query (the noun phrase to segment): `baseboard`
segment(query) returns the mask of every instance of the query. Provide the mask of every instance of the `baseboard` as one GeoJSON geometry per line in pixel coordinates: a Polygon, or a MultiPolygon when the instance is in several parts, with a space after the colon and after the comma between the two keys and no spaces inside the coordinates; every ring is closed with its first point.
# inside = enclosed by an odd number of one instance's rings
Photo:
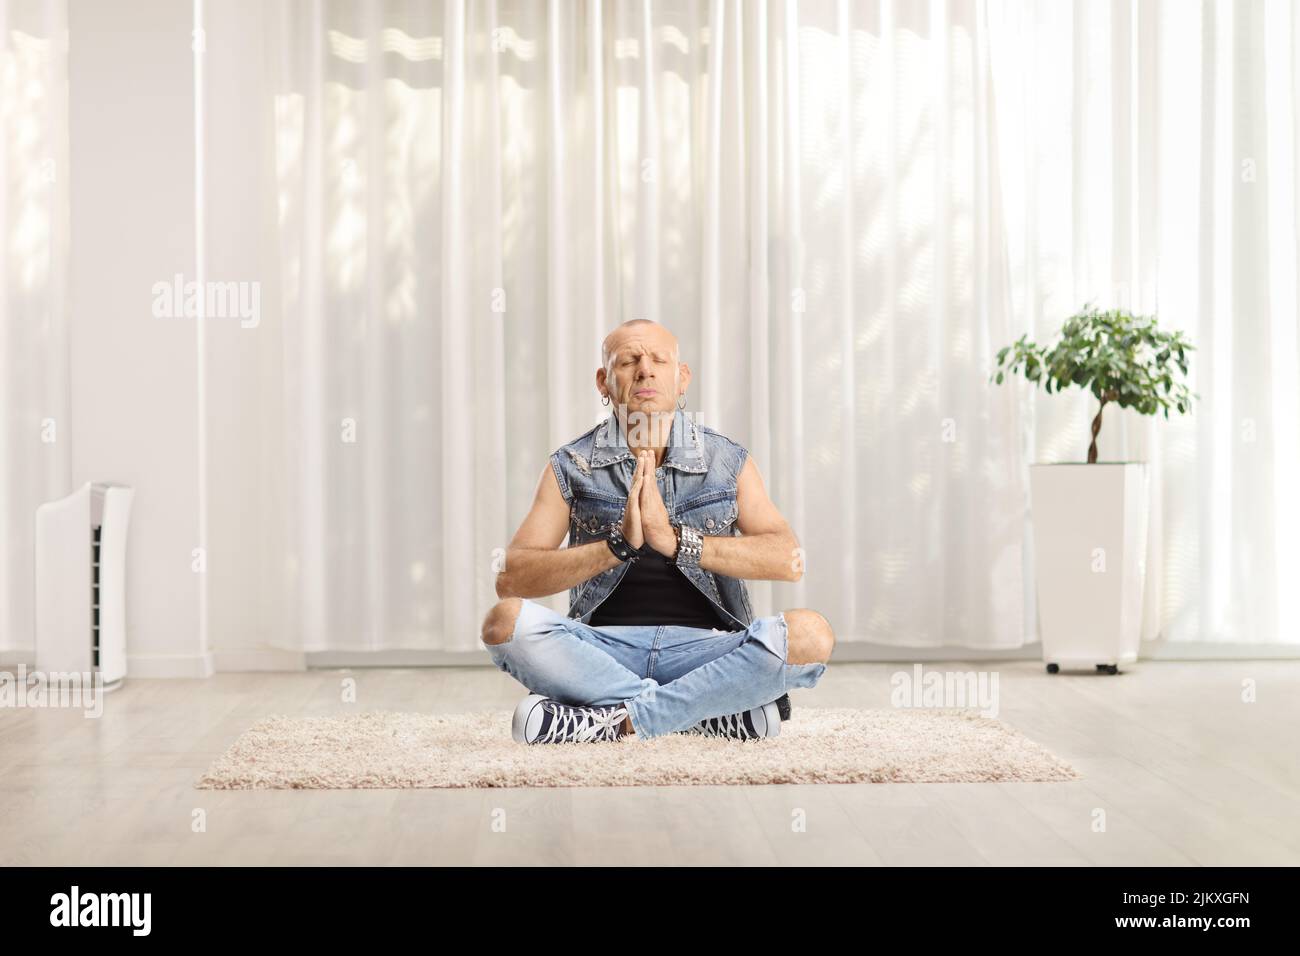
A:
{"type": "Polygon", "coordinates": [[[1182,661],[1220,660],[1228,661],[1241,660],[1300,660],[1300,644],[1243,644],[1208,642],[1172,642],[1158,640],[1142,643],[1139,660],[1182,661]]]}
{"type": "Polygon", "coordinates": [[[208,652],[200,654],[177,654],[127,655],[127,681],[136,678],[146,679],[167,678],[208,678],[214,673],[212,653],[208,652]]]}
{"type": "MultiPolygon", "coordinates": [[[[832,658],[833,663],[905,663],[939,661],[1009,661],[1042,661],[1041,644],[1035,643],[1017,648],[997,649],[975,649],[955,646],[906,648],[840,639],[836,644],[832,658]]],[[[312,652],[305,655],[307,667],[325,669],[380,667],[494,666],[486,651],[446,652],[442,651],[403,650],[366,652],[312,652]]],[[[1155,641],[1142,644],[1139,661],[1181,661],[1300,660],[1300,645],[1253,644],[1245,645],[1216,643],[1196,644],[1155,641]]]]}
{"type": "MultiPolygon", "coordinates": [[[[179,655],[162,654],[152,655],[127,655],[127,680],[134,678],[206,678],[213,674],[212,654],[179,655]]],[[[36,671],[33,651],[0,651],[0,669],[12,669],[24,664],[29,674],[36,671]]]]}
{"type": "Polygon", "coordinates": [[[307,669],[306,655],[299,651],[292,651],[276,648],[262,648],[233,649],[214,652],[215,671],[220,672],[253,672],[302,671],[307,669]]]}
{"type": "MultiPolygon", "coordinates": [[[[426,650],[297,652],[274,648],[250,648],[198,655],[132,655],[128,657],[128,678],[203,678],[218,672],[289,672],[316,669],[419,667],[494,666],[485,650],[455,652],[426,650]]],[[[975,649],[951,646],[934,648],[906,648],[840,639],[831,658],[834,663],[905,663],[939,661],[1042,661],[1040,644],[1036,643],[1013,649],[975,649]]],[[[1161,640],[1142,643],[1139,661],[1193,661],[1300,660],[1300,645],[1169,642],[1161,640]]],[[[29,672],[35,670],[33,653],[29,650],[0,651],[0,668],[14,668],[24,664],[29,672]]]]}
{"type": "MultiPolygon", "coordinates": [[[[832,660],[837,663],[857,662],[976,661],[1042,660],[1037,645],[1024,648],[1001,650],[979,650],[955,647],[937,648],[901,648],[841,641],[836,644],[832,660]]],[[[423,667],[494,666],[486,651],[447,652],[407,650],[402,651],[350,652],[314,652],[306,655],[308,668],[327,669],[381,667],[423,667]]]]}
{"type": "Polygon", "coordinates": [[[305,654],[307,668],[321,669],[345,669],[375,667],[391,668],[396,667],[494,666],[486,651],[477,650],[460,652],[425,650],[391,650],[387,651],[319,651],[305,654]]]}

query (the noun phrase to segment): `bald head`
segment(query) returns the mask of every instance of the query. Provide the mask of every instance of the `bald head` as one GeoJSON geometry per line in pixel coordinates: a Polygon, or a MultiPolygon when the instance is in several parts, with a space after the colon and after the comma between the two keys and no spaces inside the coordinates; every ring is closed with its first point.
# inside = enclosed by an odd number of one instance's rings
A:
{"type": "Polygon", "coordinates": [[[660,323],[646,319],[634,319],[621,324],[608,334],[602,344],[603,367],[596,372],[596,385],[601,394],[623,407],[649,412],[670,412],[688,386],[691,374],[689,366],[679,361],[679,347],[676,337],[660,323]]]}
{"type": "Polygon", "coordinates": [[[622,344],[631,340],[639,341],[644,340],[654,344],[671,344],[671,359],[675,364],[679,359],[679,349],[676,337],[665,327],[659,323],[648,319],[633,319],[622,323],[606,336],[602,345],[602,357],[604,368],[609,369],[614,355],[622,344]]]}

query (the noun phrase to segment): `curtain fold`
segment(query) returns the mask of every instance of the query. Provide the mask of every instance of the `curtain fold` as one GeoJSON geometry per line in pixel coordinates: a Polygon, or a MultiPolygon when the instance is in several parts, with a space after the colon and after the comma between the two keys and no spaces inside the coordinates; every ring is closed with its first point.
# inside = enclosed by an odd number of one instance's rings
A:
{"type": "Polygon", "coordinates": [[[26,661],[34,647],[33,568],[35,511],[41,503],[70,493],[71,477],[67,324],[68,184],[68,137],[67,8],[64,0],[0,0],[0,550],[0,653],[13,652],[26,661]]]}
{"type": "Polygon", "coordinates": [[[1299,479],[1296,364],[1296,13],[1286,2],[1108,3],[985,0],[765,2],[659,0],[281,1],[271,6],[278,218],[274,240],[285,331],[283,427],[291,511],[276,535],[292,597],[280,640],[301,650],[474,649],[504,548],[527,510],[548,452],[604,417],[594,383],[602,335],[626,318],[653,318],[673,329],[695,374],[687,410],[749,448],[805,549],[802,581],[752,585],[758,612],[813,606],[847,639],[907,647],[1016,648],[1036,639],[1027,468],[1032,461],[1083,458],[1091,398],[988,385],[993,353],[1025,331],[1047,338],[1086,300],[1153,312],[1197,342],[1194,373],[1204,401],[1192,418],[1160,423],[1107,411],[1102,457],[1148,457],[1158,474],[1148,567],[1147,635],[1187,641],[1296,641],[1297,607],[1284,582],[1296,565],[1295,508],[1285,493],[1299,479]]]}

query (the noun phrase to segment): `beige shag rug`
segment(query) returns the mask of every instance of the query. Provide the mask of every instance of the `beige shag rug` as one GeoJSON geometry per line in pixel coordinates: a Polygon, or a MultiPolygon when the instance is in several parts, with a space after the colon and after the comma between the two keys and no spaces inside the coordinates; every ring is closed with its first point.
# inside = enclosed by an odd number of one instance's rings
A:
{"type": "Polygon", "coordinates": [[[677,734],[644,740],[633,737],[611,742],[531,745],[516,744],[510,736],[511,714],[502,711],[453,714],[374,712],[326,717],[271,716],[251,727],[194,785],[200,789],[291,789],[555,787],[863,783],[868,782],[1028,782],[1072,780],[1081,776],[1075,769],[1000,721],[979,716],[976,711],[819,708],[799,707],[777,737],[742,742],[677,734]]]}

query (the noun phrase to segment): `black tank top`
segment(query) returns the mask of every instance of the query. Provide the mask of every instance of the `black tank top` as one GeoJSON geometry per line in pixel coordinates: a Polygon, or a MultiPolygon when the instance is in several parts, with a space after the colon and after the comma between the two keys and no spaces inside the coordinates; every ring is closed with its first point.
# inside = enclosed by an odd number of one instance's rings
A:
{"type": "Polygon", "coordinates": [[[595,610],[589,622],[591,626],[642,625],[675,625],[729,631],[738,630],[736,622],[725,619],[716,606],[690,582],[676,565],[663,555],[656,552],[639,558],[626,571],[616,588],[595,610]]]}

